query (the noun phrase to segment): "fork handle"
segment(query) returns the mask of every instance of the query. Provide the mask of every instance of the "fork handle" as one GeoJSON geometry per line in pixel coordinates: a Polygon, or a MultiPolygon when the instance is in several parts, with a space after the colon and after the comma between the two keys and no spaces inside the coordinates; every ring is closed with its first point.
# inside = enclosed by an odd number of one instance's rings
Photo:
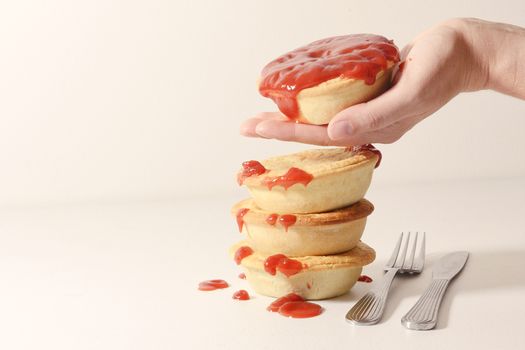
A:
{"type": "Polygon", "coordinates": [[[446,279],[434,279],[431,284],[416,303],[401,320],[401,322],[406,328],[414,330],[428,330],[434,328],[437,322],[438,312],[441,301],[450,280],[446,279]]]}
{"type": "Polygon", "coordinates": [[[348,312],[346,316],[347,321],[357,325],[372,325],[378,323],[382,316],[390,287],[395,276],[399,269],[393,268],[388,270],[379,286],[371,290],[360,299],[348,312]]]}

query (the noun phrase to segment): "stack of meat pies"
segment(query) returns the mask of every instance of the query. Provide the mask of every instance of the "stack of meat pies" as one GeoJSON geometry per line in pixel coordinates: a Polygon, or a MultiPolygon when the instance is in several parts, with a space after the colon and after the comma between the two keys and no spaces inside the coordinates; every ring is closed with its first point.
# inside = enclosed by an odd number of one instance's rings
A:
{"type": "Polygon", "coordinates": [[[240,231],[245,236],[244,240],[234,245],[230,251],[236,263],[243,268],[248,282],[256,292],[267,296],[280,297],[291,292],[310,300],[329,298],[344,294],[355,284],[364,266],[371,263],[375,257],[375,251],[360,240],[365,228],[367,218],[373,211],[374,207],[364,196],[370,184],[374,169],[380,162],[381,154],[371,145],[352,148],[333,148],[317,149],[271,158],[260,162],[252,161],[245,162],[237,177],[239,184],[247,186],[252,198],[241,201],[233,206],[232,213],[235,217],[240,231]]]}

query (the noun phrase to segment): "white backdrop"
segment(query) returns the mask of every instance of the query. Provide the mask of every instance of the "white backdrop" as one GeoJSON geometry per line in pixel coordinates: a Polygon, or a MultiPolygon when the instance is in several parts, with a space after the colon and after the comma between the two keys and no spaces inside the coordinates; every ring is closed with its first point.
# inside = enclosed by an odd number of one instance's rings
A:
{"type": "MultiPolygon", "coordinates": [[[[273,103],[259,96],[255,86],[257,75],[264,64],[283,52],[322,37],[348,33],[371,32],[391,37],[401,47],[422,30],[449,17],[468,16],[525,25],[525,2],[521,1],[341,1],[167,1],[94,0],[87,2],[63,0],[17,0],[0,3],[0,206],[80,200],[162,198],[226,194],[238,191],[233,176],[243,160],[260,158],[301,149],[308,146],[273,141],[246,139],[238,135],[238,126],[243,119],[259,111],[274,109],[273,103]]],[[[490,92],[461,95],[394,145],[383,146],[384,161],[374,180],[377,185],[461,178],[510,177],[525,175],[525,102],[490,92]]]]}

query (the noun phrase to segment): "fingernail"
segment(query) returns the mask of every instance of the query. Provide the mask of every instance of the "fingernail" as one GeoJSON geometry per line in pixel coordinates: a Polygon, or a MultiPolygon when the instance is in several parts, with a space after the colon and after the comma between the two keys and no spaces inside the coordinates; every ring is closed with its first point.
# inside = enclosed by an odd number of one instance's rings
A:
{"type": "Polygon", "coordinates": [[[332,125],[330,129],[329,136],[332,140],[338,140],[347,137],[352,134],[352,128],[350,124],[346,121],[342,120],[344,121],[339,121],[332,125]]]}

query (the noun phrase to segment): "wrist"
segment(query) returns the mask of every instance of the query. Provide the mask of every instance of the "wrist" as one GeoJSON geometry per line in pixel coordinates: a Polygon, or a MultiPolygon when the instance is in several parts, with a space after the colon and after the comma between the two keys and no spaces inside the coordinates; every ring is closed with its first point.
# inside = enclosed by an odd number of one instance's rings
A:
{"type": "Polygon", "coordinates": [[[461,80],[461,91],[465,92],[482,90],[490,88],[490,63],[493,57],[492,46],[485,40],[483,33],[483,24],[488,23],[480,20],[468,18],[453,18],[441,24],[452,29],[456,35],[456,39],[459,43],[458,46],[462,48],[462,52],[461,57],[457,57],[455,61],[459,69],[458,75],[461,80]]]}
{"type": "Polygon", "coordinates": [[[488,89],[519,97],[525,98],[525,29],[507,24],[490,22],[472,18],[451,19],[451,24],[463,38],[467,46],[467,71],[470,71],[464,91],[472,91],[488,89]]]}

